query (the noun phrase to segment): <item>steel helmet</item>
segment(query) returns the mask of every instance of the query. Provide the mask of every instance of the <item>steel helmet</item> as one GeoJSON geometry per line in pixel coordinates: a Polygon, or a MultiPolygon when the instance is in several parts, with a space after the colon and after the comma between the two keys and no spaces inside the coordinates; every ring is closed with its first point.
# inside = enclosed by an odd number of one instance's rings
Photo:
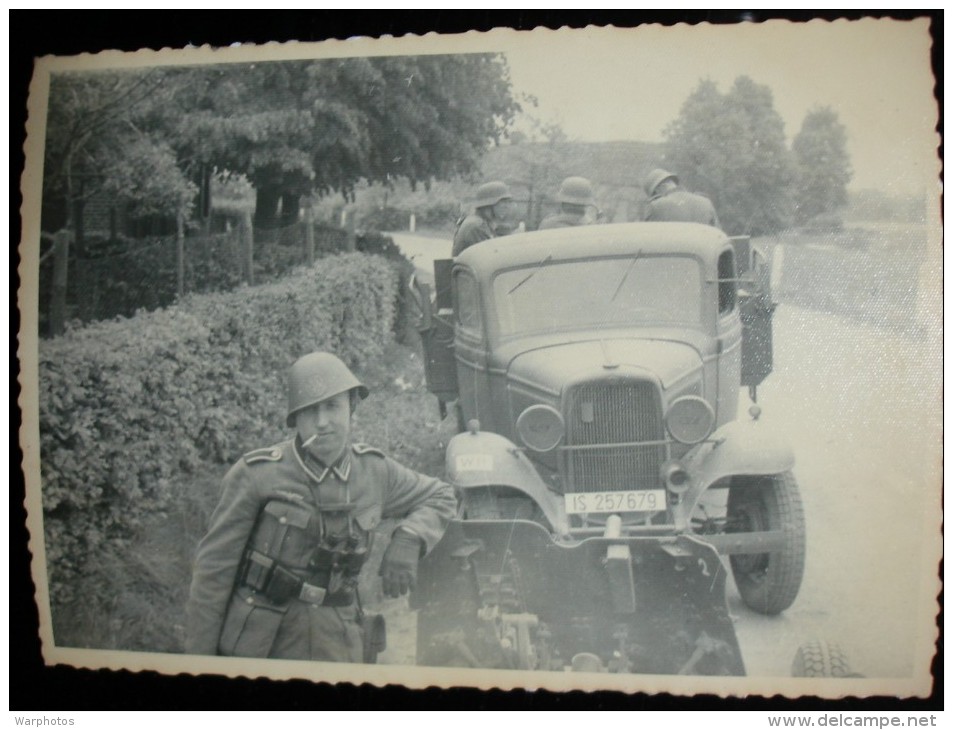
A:
{"type": "Polygon", "coordinates": [[[479,186],[476,192],[474,207],[479,208],[491,206],[505,199],[512,199],[506,184],[500,181],[492,181],[479,186]]]}
{"type": "Polygon", "coordinates": [[[288,427],[294,427],[294,416],[297,412],[341,393],[355,389],[362,400],[369,394],[368,389],[359,381],[345,364],[335,355],[325,352],[314,352],[298,359],[290,368],[288,379],[288,410],[286,421],[288,427]]]}
{"type": "Polygon", "coordinates": [[[678,176],[663,169],[657,169],[651,171],[645,179],[644,190],[649,197],[653,196],[657,187],[666,180],[671,179],[677,184],[678,182],[678,176]]]}
{"type": "Polygon", "coordinates": [[[572,204],[586,206],[593,204],[593,194],[591,182],[587,179],[582,177],[568,177],[562,183],[558,195],[558,202],[562,204],[572,204]]]}

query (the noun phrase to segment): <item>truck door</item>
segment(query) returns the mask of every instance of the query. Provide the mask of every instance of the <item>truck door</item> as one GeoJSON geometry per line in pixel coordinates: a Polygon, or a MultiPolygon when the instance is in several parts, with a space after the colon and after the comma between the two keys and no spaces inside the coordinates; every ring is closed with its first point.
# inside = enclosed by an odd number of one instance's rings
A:
{"type": "Polygon", "coordinates": [[[435,260],[435,284],[436,296],[432,300],[429,285],[414,278],[412,289],[415,301],[420,311],[417,328],[421,337],[424,356],[425,374],[428,389],[439,399],[442,418],[446,415],[446,403],[458,398],[457,372],[454,343],[454,317],[450,278],[452,259],[435,260]]]}
{"type": "Polygon", "coordinates": [[[459,266],[453,270],[453,299],[456,324],[455,333],[455,357],[458,375],[459,415],[461,425],[472,418],[478,418],[486,430],[493,430],[493,414],[487,406],[490,402],[487,349],[484,317],[479,285],[472,272],[459,266]]]}

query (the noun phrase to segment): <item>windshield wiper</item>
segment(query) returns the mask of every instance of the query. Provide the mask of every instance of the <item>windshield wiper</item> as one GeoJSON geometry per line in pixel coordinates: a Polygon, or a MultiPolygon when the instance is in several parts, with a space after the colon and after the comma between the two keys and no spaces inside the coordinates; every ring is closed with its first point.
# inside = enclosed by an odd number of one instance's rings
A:
{"type": "Polygon", "coordinates": [[[549,254],[545,259],[541,260],[531,272],[524,278],[510,289],[507,293],[508,296],[519,288],[535,275],[545,264],[552,260],[552,254],[549,254]]]}
{"type": "Polygon", "coordinates": [[[635,254],[625,271],[614,292],[609,302],[614,302],[622,287],[633,269],[636,262],[639,258],[642,250],[638,250],[635,254]]]}

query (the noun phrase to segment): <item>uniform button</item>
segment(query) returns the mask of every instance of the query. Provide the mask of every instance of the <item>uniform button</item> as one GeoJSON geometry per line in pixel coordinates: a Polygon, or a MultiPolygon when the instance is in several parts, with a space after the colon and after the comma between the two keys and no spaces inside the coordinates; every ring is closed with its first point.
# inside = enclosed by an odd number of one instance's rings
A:
{"type": "Polygon", "coordinates": [[[280,455],[280,450],[276,448],[271,451],[271,456],[275,458],[279,457],[280,455]]]}
{"type": "Polygon", "coordinates": [[[246,598],[246,603],[248,604],[252,604],[254,603],[254,599],[250,596],[246,598]]]}
{"type": "Polygon", "coordinates": [[[282,524],[286,524],[287,522],[287,518],[284,516],[283,516],[279,518],[279,523],[282,524]]]}

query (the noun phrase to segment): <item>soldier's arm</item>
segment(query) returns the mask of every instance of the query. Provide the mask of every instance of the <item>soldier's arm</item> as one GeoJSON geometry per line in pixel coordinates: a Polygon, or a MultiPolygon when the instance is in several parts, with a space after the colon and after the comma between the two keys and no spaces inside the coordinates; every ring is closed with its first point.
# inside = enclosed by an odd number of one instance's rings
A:
{"type": "Polygon", "coordinates": [[[387,471],[383,510],[384,516],[401,518],[398,526],[407,529],[422,539],[428,552],[438,543],[450,521],[456,515],[457,501],[451,486],[435,478],[421,474],[405,467],[389,457],[384,457],[384,463],[387,471]]]}
{"type": "Polygon", "coordinates": [[[494,237],[494,235],[489,225],[484,222],[474,222],[471,220],[465,222],[458,231],[454,241],[453,252],[454,257],[464,250],[475,244],[494,237]]]}
{"type": "Polygon", "coordinates": [[[465,220],[455,234],[452,249],[452,255],[456,256],[463,252],[467,248],[482,239],[474,233],[477,229],[473,226],[471,221],[465,220]]]}
{"type": "Polygon", "coordinates": [[[245,546],[259,513],[260,499],[247,465],[239,461],[224,478],[220,500],[211,517],[208,532],[199,544],[193,567],[193,574],[187,612],[186,652],[192,654],[216,654],[221,630],[245,546]]]}

